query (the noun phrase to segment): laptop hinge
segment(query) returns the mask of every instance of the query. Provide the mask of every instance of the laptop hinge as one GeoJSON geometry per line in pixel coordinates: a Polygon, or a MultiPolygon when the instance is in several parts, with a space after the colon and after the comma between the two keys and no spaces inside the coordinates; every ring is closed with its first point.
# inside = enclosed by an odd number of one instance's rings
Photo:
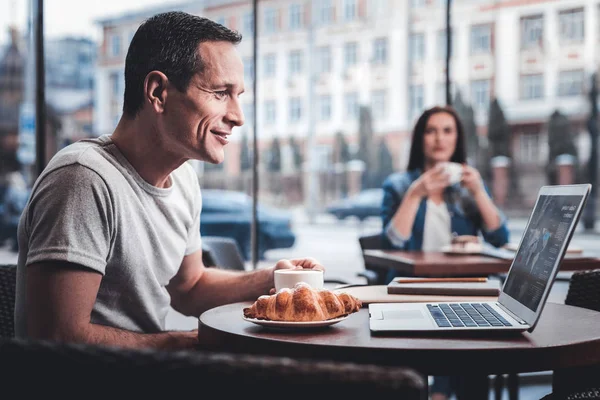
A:
{"type": "Polygon", "coordinates": [[[496,305],[509,315],[520,324],[522,325],[526,325],[528,323],[519,317],[506,308],[506,307],[499,303],[496,303],[496,305]]]}

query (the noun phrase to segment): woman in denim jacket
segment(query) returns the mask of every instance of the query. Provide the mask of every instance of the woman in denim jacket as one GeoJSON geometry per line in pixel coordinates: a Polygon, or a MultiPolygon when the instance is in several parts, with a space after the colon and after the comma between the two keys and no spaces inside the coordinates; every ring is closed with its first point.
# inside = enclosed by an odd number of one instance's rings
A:
{"type": "MultiPolygon", "coordinates": [[[[445,246],[451,243],[454,237],[464,235],[477,236],[481,235],[485,241],[497,247],[502,246],[508,242],[509,233],[506,224],[506,218],[494,204],[487,188],[476,169],[466,164],[465,136],[463,127],[454,109],[450,107],[434,107],[425,111],[418,120],[413,131],[412,141],[408,166],[406,172],[392,174],[383,182],[382,220],[383,224],[382,239],[385,248],[421,251],[439,251],[445,246]],[[448,161],[462,164],[462,175],[459,183],[452,184],[444,166],[448,161]]],[[[432,399],[444,399],[451,395],[451,387],[457,384],[451,383],[449,377],[435,377],[432,392],[432,399]]],[[[395,271],[390,271],[387,281],[391,281],[395,276],[395,271]]]]}

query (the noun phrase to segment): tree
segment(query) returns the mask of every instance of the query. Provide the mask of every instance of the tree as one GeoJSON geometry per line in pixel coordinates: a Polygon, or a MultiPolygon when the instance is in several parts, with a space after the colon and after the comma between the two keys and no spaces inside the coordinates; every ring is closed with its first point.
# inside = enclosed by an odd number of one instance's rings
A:
{"type": "Polygon", "coordinates": [[[466,145],[467,157],[471,163],[475,165],[479,170],[480,166],[478,165],[479,141],[476,125],[474,118],[474,112],[472,106],[465,103],[459,90],[457,92],[453,105],[459,116],[464,129],[466,145]]]}
{"type": "Polygon", "coordinates": [[[378,164],[377,173],[378,177],[376,182],[373,183],[377,184],[378,181],[378,186],[381,186],[386,177],[394,172],[393,160],[392,156],[384,139],[382,138],[379,143],[378,156],[378,164]]]}
{"type": "Polygon", "coordinates": [[[502,156],[511,157],[510,144],[510,129],[506,120],[502,109],[497,99],[494,98],[490,106],[488,124],[488,136],[491,152],[491,157],[502,156]]]}
{"type": "MultiPolygon", "coordinates": [[[[509,174],[510,178],[509,198],[519,199],[519,178],[515,164],[512,159],[511,142],[511,131],[499,102],[497,98],[494,98],[490,106],[488,121],[488,125],[489,159],[499,156],[503,156],[508,157],[511,161],[509,174]]],[[[491,177],[491,170],[489,176],[491,177]]]]}
{"type": "Polygon", "coordinates": [[[351,158],[350,150],[344,134],[340,131],[337,131],[335,137],[335,148],[336,154],[334,162],[338,163],[347,163],[351,158]]]}
{"type": "Polygon", "coordinates": [[[289,145],[292,151],[294,166],[297,170],[301,170],[303,161],[301,150],[298,144],[294,138],[295,137],[290,137],[289,140],[289,145]]]}
{"type": "Polygon", "coordinates": [[[548,163],[546,167],[546,172],[549,184],[554,184],[558,183],[556,159],[559,155],[566,154],[572,155],[577,160],[577,150],[575,145],[570,127],[570,123],[567,117],[556,109],[550,116],[548,124],[548,135],[549,157],[548,163]]]}
{"type": "Polygon", "coordinates": [[[246,171],[252,168],[252,164],[250,156],[250,152],[247,134],[244,132],[241,140],[240,157],[240,167],[241,171],[246,171]]]}
{"type": "Polygon", "coordinates": [[[364,162],[367,171],[374,167],[375,154],[376,148],[374,142],[374,138],[372,122],[372,115],[370,107],[366,106],[360,106],[359,111],[359,148],[357,153],[357,157],[364,162]]]}
{"type": "Polygon", "coordinates": [[[269,151],[269,156],[268,160],[267,169],[271,172],[280,172],[281,168],[281,152],[279,140],[276,136],[271,143],[271,147],[269,151]]]}
{"type": "Polygon", "coordinates": [[[377,174],[377,164],[376,160],[377,154],[377,148],[374,139],[372,120],[372,115],[370,107],[366,106],[360,106],[359,111],[359,148],[357,154],[358,159],[363,161],[365,164],[365,169],[362,178],[362,188],[371,188],[379,186],[377,174]]]}

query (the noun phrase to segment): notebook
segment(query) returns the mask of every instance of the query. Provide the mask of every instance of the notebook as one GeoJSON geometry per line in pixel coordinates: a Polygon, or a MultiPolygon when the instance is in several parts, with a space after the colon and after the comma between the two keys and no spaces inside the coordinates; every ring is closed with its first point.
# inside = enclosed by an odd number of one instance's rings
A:
{"type": "Polygon", "coordinates": [[[408,281],[412,278],[396,278],[387,285],[387,294],[427,294],[436,295],[487,296],[498,296],[501,288],[499,280],[487,280],[483,282],[431,282],[403,283],[402,280],[408,281]]]}
{"type": "Polygon", "coordinates": [[[497,301],[479,302],[467,302],[375,303],[369,304],[369,324],[371,333],[400,332],[449,331],[483,331],[487,330],[522,331],[533,331],[547,299],[550,290],[575,229],[591,189],[590,183],[580,185],[562,185],[544,186],[539,190],[537,198],[497,301]]]}

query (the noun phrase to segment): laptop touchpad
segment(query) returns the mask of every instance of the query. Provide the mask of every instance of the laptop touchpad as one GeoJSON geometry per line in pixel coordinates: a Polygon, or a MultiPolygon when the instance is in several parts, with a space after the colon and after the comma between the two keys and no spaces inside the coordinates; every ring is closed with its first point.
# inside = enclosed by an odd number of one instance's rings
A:
{"type": "Polygon", "coordinates": [[[420,319],[424,318],[421,310],[413,309],[411,310],[384,310],[383,313],[384,320],[389,320],[393,319],[397,320],[416,319],[420,319]]]}

